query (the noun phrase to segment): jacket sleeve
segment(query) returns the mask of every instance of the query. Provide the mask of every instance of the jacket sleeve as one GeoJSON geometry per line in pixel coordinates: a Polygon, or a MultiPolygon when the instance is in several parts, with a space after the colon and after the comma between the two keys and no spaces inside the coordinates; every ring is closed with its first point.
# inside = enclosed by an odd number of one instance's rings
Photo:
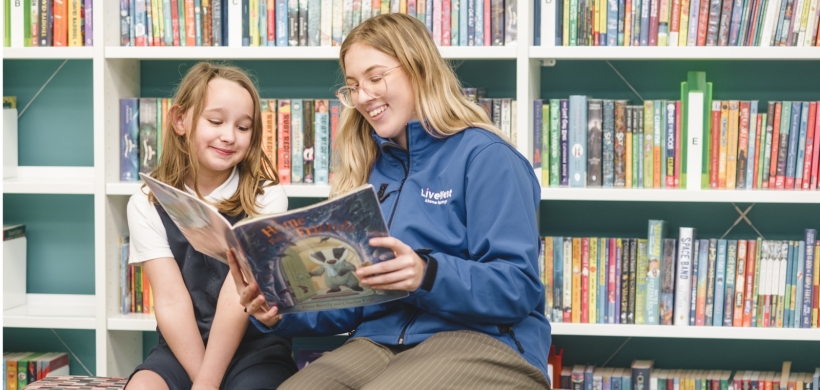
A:
{"type": "Polygon", "coordinates": [[[540,242],[536,219],[536,206],[540,200],[540,188],[528,163],[506,144],[494,143],[479,151],[468,164],[465,182],[465,198],[467,241],[470,258],[465,259],[442,253],[436,248],[428,252],[416,251],[428,261],[425,277],[420,287],[403,301],[447,319],[460,323],[506,324],[520,322],[544,299],[543,286],[539,279],[537,261],[540,242]]]}
{"type": "Polygon", "coordinates": [[[284,314],[281,321],[271,329],[257,320],[251,315],[250,322],[262,332],[268,334],[275,334],[283,338],[302,337],[325,336],[332,336],[353,331],[361,322],[362,316],[362,307],[356,308],[341,309],[313,312],[304,312],[288,314],[284,314]]]}

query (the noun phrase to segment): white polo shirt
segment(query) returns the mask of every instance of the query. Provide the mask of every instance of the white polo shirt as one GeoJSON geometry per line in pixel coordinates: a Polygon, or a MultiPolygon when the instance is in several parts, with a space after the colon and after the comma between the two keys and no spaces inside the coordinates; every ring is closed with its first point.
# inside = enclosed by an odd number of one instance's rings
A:
{"type": "MultiPolygon", "coordinates": [[[[131,197],[127,206],[127,217],[130,234],[129,257],[129,263],[140,263],[159,258],[174,258],[168,242],[165,227],[154,205],[149,203],[147,194],[149,190],[145,187],[131,197]]],[[[263,188],[264,193],[257,198],[258,213],[263,214],[273,214],[287,211],[288,201],[282,184],[263,188]]],[[[204,197],[207,201],[215,203],[231,197],[237,191],[239,183],[239,176],[238,171],[235,167],[227,180],[212,192],[204,197]]],[[[195,192],[186,185],[185,189],[196,197],[195,192]]]]}

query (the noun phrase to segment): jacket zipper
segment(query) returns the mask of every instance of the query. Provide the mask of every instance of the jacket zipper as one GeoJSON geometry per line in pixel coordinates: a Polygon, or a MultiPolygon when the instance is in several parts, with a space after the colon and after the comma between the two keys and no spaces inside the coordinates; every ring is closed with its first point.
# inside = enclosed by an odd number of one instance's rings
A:
{"type": "Polygon", "coordinates": [[[405,162],[401,159],[388,150],[388,153],[401,163],[402,167],[404,170],[404,176],[397,191],[398,191],[396,199],[392,208],[389,220],[387,226],[388,230],[390,229],[400,198],[402,192],[403,186],[409,175],[410,154],[409,147],[409,139],[408,126],[406,126],[405,134],[407,142],[408,147],[407,152],[407,165],[405,165],[405,162]]]}
{"type": "Polygon", "coordinates": [[[413,315],[403,327],[399,337],[398,343],[399,345],[403,345],[404,344],[405,334],[411,323],[419,316],[420,313],[417,308],[415,312],[413,315]]]}
{"type": "Polygon", "coordinates": [[[523,354],[524,350],[522,346],[515,336],[512,324],[507,324],[503,325],[498,325],[498,328],[501,333],[506,333],[510,334],[511,337],[515,343],[519,351],[523,354]]]}

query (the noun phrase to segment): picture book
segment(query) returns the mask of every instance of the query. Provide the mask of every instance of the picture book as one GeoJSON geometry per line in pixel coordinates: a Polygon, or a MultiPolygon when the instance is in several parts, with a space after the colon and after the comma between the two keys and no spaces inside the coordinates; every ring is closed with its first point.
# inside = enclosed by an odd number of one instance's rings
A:
{"type": "Polygon", "coordinates": [[[361,306],[389,301],[406,296],[408,292],[375,290],[360,284],[355,273],[355,269],[394,258],[393,252],[389,249],[369,246],[369,238],[389,236],[373,186],[365,185],[336,198],[305,207],[274,215],[262,215],[240,221],[233,226],[210,205],[194,196],[158,181],[145,174],[140,174],[161,205],[196,250],[215,259],[227,263],[227,250],[233,249],[245,280],[256,281],[268,304],[279,308],[280,313],[326,310],[361,306]]]}

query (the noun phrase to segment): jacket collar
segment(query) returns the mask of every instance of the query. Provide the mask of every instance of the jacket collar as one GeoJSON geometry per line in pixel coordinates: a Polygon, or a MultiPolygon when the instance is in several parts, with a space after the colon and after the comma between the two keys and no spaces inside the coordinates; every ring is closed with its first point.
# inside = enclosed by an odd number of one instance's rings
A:
{"type": "MultiPolygon", "coordinates": [[[[441,139],[431,135],[425,130],[420,121],[411,121],[406,124],[406,132],[408,151],[414,153],[419,151],[436,142],[440,141],[441,139]]],[[[389,139],[381,137],[372,129],[372,136],[381,150],[385,150],[389,147],[396,148],[401,148],[398,144],[389,139]]]]}

